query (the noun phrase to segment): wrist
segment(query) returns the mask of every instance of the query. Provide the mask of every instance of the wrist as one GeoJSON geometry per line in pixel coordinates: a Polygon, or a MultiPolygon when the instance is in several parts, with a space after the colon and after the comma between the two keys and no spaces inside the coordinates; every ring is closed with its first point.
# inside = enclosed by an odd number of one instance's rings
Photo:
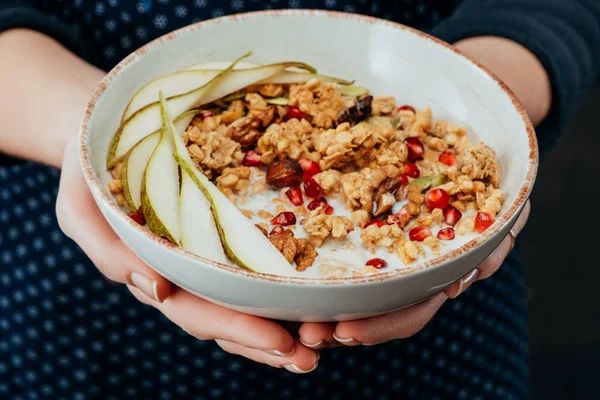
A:
{"type": "Polygon", "coordinates": [[[486,67],[500,78],[513,92],[523,105],[534,125],[539,124],[547,115],[551,106],[552,94],[550,80],[544,67],[534,54],[526,48],[515,42],[504,38],[487,36],[464,39],[455,43],[456,47],[486,67]]]}
{"type": "Polygon", "coordinates": [[[58,167],[61,163],[65,145],[69,137],[76,134],[86,105],[94,89],[103,76],[103,72],[85,62],[52,39],[40,33],[24,29],[17,29],[0,33],[0,58],[2,62],[0,68],[0,116],[4,124],[0,129],[0,151],[17,157],[36,161],[58,167]]]}

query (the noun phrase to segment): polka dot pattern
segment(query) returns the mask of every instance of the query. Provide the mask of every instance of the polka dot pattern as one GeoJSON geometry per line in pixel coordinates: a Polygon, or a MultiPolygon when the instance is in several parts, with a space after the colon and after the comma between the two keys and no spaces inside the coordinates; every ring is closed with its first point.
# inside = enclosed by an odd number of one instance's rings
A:
{"type": "MultiPolygon", "coordinates": [[[[77,246],[60,232],[53,210],[60,172],[46,167],[25,163],[0,169],[0,398],[24,399],[49,398],[96,399],[148,398],[169,399],[354,399],[521,399],[527,396],[527,329],[524,305],[524,285],[519,261],[514,253],[494,277],[476,285],[459,298],[444,305],[433,321],[414,337],[372,347],[341,348],[323,351],[319,369],[307,376],[298,376],[227,354],[212,342],[202,342],[192,338],[153,309],[136,301],[124,287],[105,280],[77,246]]],[[[382,1],[350,0],[105,0],[101,1],[47,0],[38,5],[65,22],[80,24],[82,36],[92,51],[88,59],[106,70],[136,48],[166,32],[199,20],[244,11],[281,8],[318,8],[363,13],[395,20],[425,29],[449,13],[456,2],[425,0],[382,1]]]]}

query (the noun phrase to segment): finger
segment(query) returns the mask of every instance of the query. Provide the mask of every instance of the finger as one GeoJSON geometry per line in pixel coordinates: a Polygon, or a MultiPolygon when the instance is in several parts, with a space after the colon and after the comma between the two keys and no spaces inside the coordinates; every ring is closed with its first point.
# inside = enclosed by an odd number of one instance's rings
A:
{"type": "MultiPolygon", "coordinates": [[[[464,277],[446,289],[444,291],[449,298],[455,298],[466,291],[475,281],[486,279],[495,273],[500,267],[512,249],[513,245],[513,238],[508,234],[492,253],[474,270],[470,272],[464,277]]],[[[516,237],[523,229],[529,217],[531,207],[529,199],[525,205],[519,217],[513,226],[511,230],[516,237]]]]}
{"type": "Polygon", "coordinates": [[[334,334],[338,341],[345,345],[352,346],[363,344],[371,345],[385,342],[393,339],[410,337],[421,330],[430,320],[446,300],[447,296],[443,293],[440,293],[418,304],[385,315],[359,320],[338,323],[334,334]]]}
{"type": "Polygon", "coordinates": [[[279,357],[270,355],[255,349],[246,347],[238,343],[222,340],[215,341],[221,348],[229,353],[239,355],[257,362],[269,365],[276,368],[284,368],[289,371],[294,373],[301,374],[312,372],[317,368],[320,356],[318,352],[307,348],[301,344],[298,339],[295,342],[295,351],[290,356],[284,357],[279,357]]]}
{"type": "Polygon", "coordinates": [[[161,302],[169,295],[171,288],[169,281],[164,278],[150,268],[130,251],[111,228],[97,207],[83,177],[77,156],[76,141],[72,140],[68,143],[65,152],[56,209],[58,221],[63,232],[77,243],[99,269],[102,274],[114,281],[136,286],[146,295],[156,301],[161,302]]]}
{"type": "Polygon", "coordinates": [[[318,349],[336,346],[340,344],[334,339],[333,335],[335,331],[335,324],[331,323],[303,323],[298,332],[301,343],[307,347],[313,349],[318,349]]]}
{"type": "MultiPolygon", "coordinates": [[[[187,292],[180,288],[175,287],[167,300],[159,304],[152,301],[151,305],[163,313],[167,318],[193,336],[201,340],[224,340],[237,343],[249,348],[260,350],[276,356],[286,356],[291,354],[296,350],[293,337],[280,325],[270,320],[241,313],[216,305],[187,292]]],[[[139,291],[128,285],[129,290],[139,299],[143,297],[139,291]]]]}

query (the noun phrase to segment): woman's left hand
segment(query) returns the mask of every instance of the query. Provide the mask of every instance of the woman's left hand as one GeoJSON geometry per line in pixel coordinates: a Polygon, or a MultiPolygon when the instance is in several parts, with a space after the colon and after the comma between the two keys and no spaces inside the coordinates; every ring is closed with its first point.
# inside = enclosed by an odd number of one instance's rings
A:
{"type": "MultiPolygon", "coordinates": [[[[300,341],[307,347],[317,349],[342,345],[351,346],[380,344],[391,340],[409,337],[420,331],[431,319],[448,298],[455,298],[469,288],[474,282],[488,278],[497,271],[514,246],[513,239],[509,234],[486,260],[482,262],[476,269],[440,293],[418,304],[385,315],[334,324],[328,323],[304,323],[299,330],[300,341]]],[[[513,234],[518,235],[525,226],[530,212],[530,205],[529,200],[512,229],[513,234]]]]}

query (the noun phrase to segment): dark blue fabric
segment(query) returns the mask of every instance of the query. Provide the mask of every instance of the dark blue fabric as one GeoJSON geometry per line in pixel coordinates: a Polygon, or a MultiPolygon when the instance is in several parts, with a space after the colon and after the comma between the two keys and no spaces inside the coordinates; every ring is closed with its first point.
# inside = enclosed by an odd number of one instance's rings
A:
{"type": "MultiPolygon", "coordinates": [[[[59,171],[30,163],[0,168],[0,398],[23,399],[118,399],[122,398],[267,399],[522,399],[527,397],[527,334],[524,285],[520,263],[515,251],[495,276],[476,285],[459,298],[445,304],[431,323],[415,337],[373,347],[343,348],[323,351],[319,369],[308,376],[298,376],[223,353],[214,343],[195,340],[151,308],[138,303],[123,286],[108,282],[74,244],[60,232],[54,213],[59,171]]],[[[0,30],[22,26],[40,30],[53,36],[96,65],[108,70],[121,58],[153,38],[195,21],[241,11],[294,7],[333,9],[380,16],[430,31],[436,24],[442,37],[458,38],[469,33],[453,27],[475,18],[470,12],[454,13],[454,23],[438,25],[457,8],[459,1],[403,0],[393,1],[341,0],[139,0],[63,0],[26,1],[0,0],[0,30]]],[[[598,37],[578,38],[571,19],[557,17],[553,22],[562,26],[565,39],[556,45],[568,56],[564,62],[555,58],[547,47],[548,63],[561,99],[552,116],[564,120],[570,111],[562,104],[577,99],[561,88],[575,85],[578,97],[598,66],[591,54],[579,64],[578,55],[588,54],[598,37]],[[565,64],[574,68],[573,74],[562,75],[565,64]]],[[[483,13],[478,35],[502,17],[483,13]]],[[[589,28],[589,17],[581,23],[589,28]]]]}

